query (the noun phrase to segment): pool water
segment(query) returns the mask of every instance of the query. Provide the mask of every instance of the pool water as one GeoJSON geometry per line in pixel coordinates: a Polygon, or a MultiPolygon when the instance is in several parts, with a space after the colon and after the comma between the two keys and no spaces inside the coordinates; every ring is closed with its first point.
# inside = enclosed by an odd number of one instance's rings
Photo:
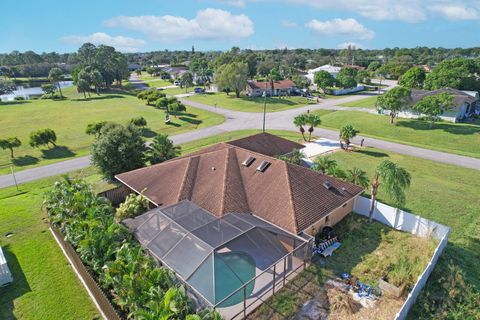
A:
{"type": "MultiPolygon", "coordinates": [[[[243,252],[234,252],[220,253],[215,253],[215,298],[216,302],[219,302],[254,277],[256,273],[256,264],[254,259],[249,255],[243,252]]],[[[244,296],[244,291],[241,290],[232,296],[226,301],[219,305],[219,307],[228,307],[243,302],[244,296]]],[[[251,294],[255,285],[255,281],[252,281],[246,288],[247,299],[251,294]]]]}

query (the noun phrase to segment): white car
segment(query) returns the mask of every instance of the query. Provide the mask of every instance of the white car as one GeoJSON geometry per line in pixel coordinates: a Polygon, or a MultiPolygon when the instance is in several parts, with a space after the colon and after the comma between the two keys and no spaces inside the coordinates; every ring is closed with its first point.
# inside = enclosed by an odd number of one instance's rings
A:
{"type": "Polygon", "coordinates": [[[173,84],[177,86],[180,86],[181,82],[180,84],[180,81],[177,80],[176,82],[175,80],[173,84]]]}

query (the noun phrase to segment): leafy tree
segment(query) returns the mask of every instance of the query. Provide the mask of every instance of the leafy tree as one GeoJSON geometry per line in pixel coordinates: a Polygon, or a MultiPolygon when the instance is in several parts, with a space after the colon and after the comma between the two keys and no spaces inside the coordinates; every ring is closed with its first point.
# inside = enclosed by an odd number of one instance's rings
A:
{"type": "Polygon", "coordinates": [[[383,112],[384,110],[388,110],[390,114],[390,123],[393,123],[399,112],[400,112],[408,107],[411,91],[409,89],[399,86],[388,91],[384,94],[379,96],[376,103],[377,109],[379,112],[383,112]]]}
{"type": "Polygon", "coordinates": [[[346,67],[348,68],[342,68],[338,74],[336,78],[337,85],[339,85],[345,88],[352,88],[357,86],[357,82],[356,80],[357,74],[357,70],[352,68],[346,67]]]}
{"type": "Polygon", "coordinates": [[[144,153],[146,149],[139,129],[133,126],[129,126],[125,127],[119,124],[112,126],[107,126],[102,129],[98,138],[92,145],[92,163],[97,166],[107,180],[113,180],[115,175],[124,172],[139,168],[145,166],[144,153]]]}
{"type": "Polygon", "coordinates": [[[372,222],[376,198],[379,188],[382,185],[387,196],[396,207],[404,206],[406,200],[405,189],[409,187],[411,182],[411,176],[409,172],[403,168],[388,160],[383,160],[377,167],[371,181],[371,202],[369,214],[369,222],[372,222]]]}
{"type": "Polygon", "coordinates": [[[89,83],[87,80],[83,79],[78,79],[78,81],[76,83],[77,87],[77,91],[84,94],[84,98],[86,99],[87,97],[86,95],[88,91],[89,93],[90,87],[89,83]]]}
{"type": "Polygon", "coordinates": [[[30,133],[30,140],[29,142],[30,146],[34,147],[38,147],[43,145],[49,147],[49,143],[56,147],[56,142],[57,139],[56,134],[52,129],[47,128],[45,129],[41,129],[30,133]]]}
{"type": "Polygon", "coordinates": [[[193,76],[191,72],[185,72],[181,77],[181,84],[186,87],[184,88],[186,89],[193,86],[193,76]]]}
{"type": "Polygon", "coordinates": [[[0,148],[1,148],[4,150],[10,149],[10,157],[13,158],[14,158],[14,156],[13,149],[21,146],[21,141],[16,137],[11,137],[4,139],[0,139],[0,148]]]}
{"type": "Polygon", "coordinates": [[[52,99],[58,97],[55,93],[56,93],[57,89],[55,85],[54,84],[50,84],[46,83],[48,84],[42,84],[41,87],[44,93],[42,96],[42,99],[52,99]]]}
{"type": "Polygon", "coordinates": [[[307,89],[309,86],[309,80],[305,77],[300,75],[296,75],[291,79],[294,81],[296,88],[303,89],[307,89]]]}
{"type": "Polygon", "coordinates": [[[58,88],[60,95],[61,98],[63,98],[63,94],[62,94],[60,82],[64,80],[64,74],[63,70],[57,67],[50,69],[50,71],[48,77],[49,81],[56,84],[58,88]]]}
{"type": "Polygon", "coordinates": [[[325,92],[325,89],[334,85],[335,81],[335,78],[328,72],[324,70],[322,70],[314,74],[314,83],[325,92]]]}
{"type": "Polygon", "coordinates": [[[419,113],[427,115],[430,121],[430,128],[432,128],[435,121],[439,119],[439,116],[448,110],[452,108],[454,103],[454,98],[452,94],[445,92],[441,93],[424,97],[423,99],[419,101],[413,106],[413,110],[417,111],[419,113]]]}
{"type": "Polygon", "coordinates": [[[305,155],[302,151],[297,149],[293,149],[292,152],[286,155],[282,155],[277,158],[284,161],[285,161],[292,164],[301,165],[305,156],[305,155]]]}
{"type": "Polygon", "coordinates": [[[307,113],[306,115],[305,113],[306,122],[309,126],[308,132],[309,132],[308,142],[312,141],[311,140],[311,137],[315,127],[319,126],[321,124],[321,120],[319,116],[317,114],[311,113],[307,113]]]}
{"type": "Polygon", "coordinates": [[[368,177],[366,172],[356,167],[352,169],[347,170],[346,180],[357,185],[361,186],[365,188],[369,186],[370,181],[368,177]]]}
{"type": "Polygon", "coordinates": [[[300,133],[301,133],[304,140],[305,141],[307,141],[305,135],[305,130],[304,126],[307,125],[307,119],[306,114],[299,114],[301,115],[297,115],[294,119],[294,124],[298,129],[299,127],[300,133]]]}
{"type": "Polygon", "coordinates": [[[371,82],[371,78],[369,72],[366,70],[360,70],[362,71],[358,71],[355,77],[356,82],[361,83],[370,84],[371,82]]]}
{"type": "Polygon", "coordinates": [[[118,222],[122,221],[128,218],[133,218],[149,210],[149,203],[148,199],[141,194],[138,195],[134,194],[129,194],[124,201],[115,212],[115,217],[118,222]]]}
{"type": "Polygon", "coordinates": [[[315,158],[311,167],[311,169],[315,171],[319,171],[325,174],[334,167],[337,167],[337,162],[329,156],[327,155],[315,158]]]}
{"type": "Polygon", "coordinates": [[[240,97],[240,93],[246,88],[248,77],[248,65],[243,62],[233,62],[228,64],[220,66],[217,70],[215,77],[216,82],[220,90],[233,90],[238,98],[240,97]]]}
{"type": "Polygon", "coordinates": [[[480,90],[480,79],[478,75],[480,74],[480,63],[476,60],[464,58],[454,58],[452,59],[444,60],[434,68],[425,81],[425,89],[433,90],[448,87],[463,90],[472,90],[476,91],[480,90]]]}
{"type": "Polygon", "coordinates": [[[345,180],[347,177],[347,173],[337,165],[335,166],[334,166],[327,168],[325,174],[331,176],[335,177],[339,179],[345,180]]]}
{"type": "Polygon", "coordinates": [[[423,86],[426,76],[425,71],[420,67],[413,67],[408,70],[399,78],[399,82],[398,83],[399,85],[409,89],[421,89],[423,86]]]}
{"type": "Polygon", "coordinates": [[[15,91],[15,86],[13,82],[9,80],[0,79],[0,95],[13,93],[14,89],[15,91]]]}
{"type": "Polygon", "coordinates": [[[90,77],[91,83],[95,88],[97,95],[100,95],[100,90],[102,87],[104,82],[103,77],[99,70],[95,69],[93,69],[90,73],[90,77]]]}
{"type": "Polygon", "coordinates": [[[149,90],[144,90],[138,93],[137,96],[140,100],[145,100],[147,103],[147,105],[156,105],[156,102],[160,99],[166,97],[166,95],[155,89],[147,89],[149,90]]]}
{"type": "Polygon", "coordinates": [[[153,140],[151,144],[149,145],[147,153],[147,157],[151,164],[155,164],[163,162],[174,158],[180,155],[181,148],[174,145],[172,140],[170,140],[166,134],[158,134],[153,140]]]}
{"type": "Polygon", "coordinates": [[[351,124],[346,124],[340,128],[340,131],[339,136],[340,140],[344,142],[345,144],[344,150],[347,151],[351,142],[351,138],[352,139],[360,132],[354,128],[351,124]]]}
{"type": "Polygon", "coordinates": [[[147,126],[147,121],[144,117],[140,116],[138,117],[133,118],[130,120],[130,124],[133,124],[135,126],[143,128],[143,127],[147,126]]]}
{"type": "Polygon", "coordinates": [[[186,110],[186,106],[178,101],[170,104],[169,103],[168,110],[168,111],[172,113],[172,114],[176,114],[187,111],[186,110]]]}
{"type": "Polygon", "coordinates": [[[88,124],[86,129],[85,133],[89,135],[94,135],[97,139],[101,132],[101,131],[105,126],[108,122],[106,121],[103,121],[99,122],[95,122],[88,124]]]}

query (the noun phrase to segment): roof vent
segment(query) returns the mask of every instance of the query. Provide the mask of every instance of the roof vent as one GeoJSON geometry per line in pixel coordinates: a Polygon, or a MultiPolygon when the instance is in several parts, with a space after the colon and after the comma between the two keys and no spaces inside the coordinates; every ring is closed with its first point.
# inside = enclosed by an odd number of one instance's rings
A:
{"type": "Polygon", "coordinates": [[[329,190],[331,187],[332,189],[332,185],[330,181],[325,181],[323,184],[324,187],[329,190]]]}
{"type": "Polygon", "coordinates": [[[264,172],[271,163],[265,160],[263,160],[260,164],[256,169],[256,170],[260,172],[264,172]]]}
{"type": "Polygon", "coordinates": [[[249,156],[242,164],[243,166],[248,167],[255,161],[255,157],[249,156]]]}

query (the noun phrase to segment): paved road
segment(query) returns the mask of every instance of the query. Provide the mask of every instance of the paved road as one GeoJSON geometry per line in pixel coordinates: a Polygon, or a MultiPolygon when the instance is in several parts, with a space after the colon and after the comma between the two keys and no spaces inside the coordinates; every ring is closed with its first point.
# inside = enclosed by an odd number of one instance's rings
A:
{"type": "MultiPolygon", "coordinates": [[[[217,126],[200,129],[172,136],[172,140],[177,144],[183,143],[231,131],[247,129],[261,129],[263,122],[263,114],[235,111],[207,105],[182,99],[183,102],[194,107],[218,113],[226,118],[225,122],[217,126]]],[[[415,147],[372,138],[365,137],[364,145],[417,157],[465,167],[480,170],[480,159],[473,158],[415,147]]],[[[296,130],[292,123],[292,119],[297,115],[308,110],[342,110],[346,108],[338,106],[343,103],[367,98],[369,95],[354,95],[343,98],[326,100],[316,104],[294,109],[266,114],[266,129],[296,130]]],[[[16,173],[17,182],[22,183],[83,168],[90,165],[90,158],[86,156],[35,168],[24,170],[16,173]]],[[[320,128],[316,128],[314,133],[319,136],[338,141],[338,131],[320,128]]],[[[2,175],[0,179],[0,188],[14,185],[13,175],[2,175]]],[[[372,112],[368,109],[358,108],[347,108],[349,110],[355,110],[367,112],[372,112]]],[[[363,136],[358,136],[352,141],[359,144],[363,136]]],[[[393,84],[389,83],[391,88],[393,84]]]]}

